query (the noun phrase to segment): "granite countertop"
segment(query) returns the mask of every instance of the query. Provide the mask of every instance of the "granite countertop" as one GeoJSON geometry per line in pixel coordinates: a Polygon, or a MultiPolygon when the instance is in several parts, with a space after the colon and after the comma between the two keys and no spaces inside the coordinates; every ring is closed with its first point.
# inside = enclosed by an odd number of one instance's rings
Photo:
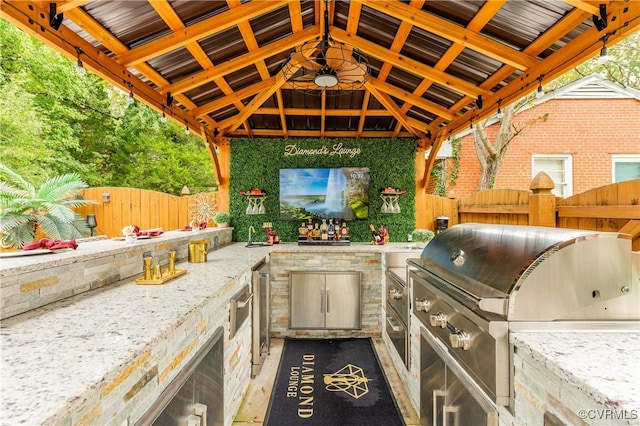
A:
{"type": "Polygon", "coordinates": [[[0,425],[45,424],[53,417],[64,418],[64,408],[91,389],[102,385],[122,368],[170,330],[175,329],[188,314],[202,306],[211,298],[229,297],[234,290],[229,283],[268,254],[270,247],[248,249],[238,242],[210,252],[206,263],[181,263],[175,266],[188,270],[187,274],[162,285],[136,285],[133,280],[125,281],[54,303],[4,320],[0,323],[1,353],[0,425]]]}
{"type": "MultiPolygon", "coordinates": [[[[610,330],[546,331],[516,332],[511,334],[510,340],[519,350],[524,351],[562,380],[574,386],[597,403],[608,407],[637,413],[640,408],[640,370],[637,365],[640,358],[640,323],[629,323],[628,330],[610,330]]],[[[585,409],[590,409],[595,407],[581,407],[585,409]]]]}
{"type": "MultiPolygon", "coordinates": [[[[121,239],[116,238],[106,239],[88,239],[78,240],[78,248],[74,250],[64,249],[44,254],[34,255],[26,255],[14,257],[8,257],[0,256],[0,277],[9,277],[27,272],[71,264],[80,261],[89,260],[103,257],[107,253],[114,255],[134,249],[145,250],[157,245],[169,242],[181,241],[185,243],[192,240],[213,239],[222,232],[220,228],[208,228],[202,231],[196,232],[166,231],[159,237],[137,240],[134,245],[128,245],[121,239]]],[[[4,253],[5,256],[11,253],[4,253]]]]}

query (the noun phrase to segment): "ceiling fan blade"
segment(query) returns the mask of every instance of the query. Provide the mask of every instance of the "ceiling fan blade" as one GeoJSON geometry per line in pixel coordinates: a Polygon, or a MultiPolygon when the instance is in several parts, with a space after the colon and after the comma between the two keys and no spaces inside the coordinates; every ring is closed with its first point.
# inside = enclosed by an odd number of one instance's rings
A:
{"type": "Polygon", "coordinates": [[[320,70],[322,67],[311,58],[307,58],[301,52],[297,51],[292,54],[289,63],[292,65],[298,65],[304,68],[309,70],[316,71],[320,70]]]}
{"type": "Polygon", "coordinates": [[[338,70],[337,75],[340,83],[353,83],[359,81],[363,81],[365,76],[367,72],[367,68],[365,64],[359,63],[353,62],[355,63],[347,63],[342,69],[338,70]]]}
{"type": "Polygon", "coordinates": [[[325,53],[325,57],[327,66],[335,70],[339,69],[350,56],[346,51],[339,47],[330,46],[325,53]]]}
{"type": "Polygon", "coordinates": [[[315,80],[316,74],[305,74],[298,76],[291,79],[292,81],[299,82],[312,82],[315,80]]]}

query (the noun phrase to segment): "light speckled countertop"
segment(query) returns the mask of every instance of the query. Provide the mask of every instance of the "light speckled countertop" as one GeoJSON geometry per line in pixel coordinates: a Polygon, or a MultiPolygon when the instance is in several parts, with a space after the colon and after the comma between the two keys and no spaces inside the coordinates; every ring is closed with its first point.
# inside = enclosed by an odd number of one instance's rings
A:
{"type": "MultiPolygon", "coordinates": [[[[520,351],[524,351],[561,379],[575,386],[597,403],[622,410],[640,412],[640,369],[637,365],[640,361],[640,322],[623,331],[608,330],[578,331],[548,331],[516,332],[511,334],[510,340],[520,351]]],[[[582,407],[588,409],[592,407],[582,407]]]]}
{"type": "MultiPolygon", "coordinates": [[[[165,333],[178,325],[183,318],[213,298],[230,295],[228,284],[270,252],[331,251],[359,252],[364,251],[407,251],[406,244],[397,243],[384,246],[356,243],[346,246],[299,246],[295,243],[249,248],[243,243],[235,243],[209,253],[208,262],[199,264],[181,263],[177,267],[187,269],[187,274],[161,286],[139,286],[128,280],[45,306],[0,322],[1,355],[0,374],[0,425],[42,424],[91,389],[97,387],[165,333]]],[[[640,408],[640,378],[637,367],[640,351],[640,330],[632,332],[520,332],[512,334],[511,341],[537,359],[551,371],[573,383],[596,401],[612,403],[631,410],[640,408]]],[[[73,256],[92,256],[117,243],[108,241],[92,243],[92,248],[59,254],[46,260],[52,264],[73,261],[73,256]]],[[[38,267],[34,258],[18,258],[0,265],[0,272],[28,270],[38,267]]]]}
{"type": "MultiPolygon", "coordinates": [[[[179,263],[175,267],[188,270],[187,274],[162,285],[137,285],[131,279],[38,308],[29,312],[5,319],[0,322],[1,361],[0,366],[0,425],[30,424],[42,424],[64,410],[69,403],[83,397],[86,391],[101,384],[168,331],[177,327],[183,318],[212,298],[230,296],[229,283],[272,251],[286,252],[324,250],[354,252],[371,251],[380,252],[406,249],[406,244],[379,246],[363,243],[354,243],[349,246],[299,246],[295,243],[247,248],[244,243],[235,243],[210,252],[206,263],[179,263]]],[[[71,263],[77,260],[103,256],[105,251],[119,252],[132,249],[120,241],[103,240],[81,245],[78,250],[44,255],[1,259],[0,276],[6,277],[38,269],[44,269],[71,263]]],[[[153,240],[143,240],[136,243],[136,249],[144,249],[146,244],[158,243],[153,240]]],[[[175,233],[177,239],[187,233],[175,233]]]]}
{"type": "Polygon", "coordinates": [[[2,321],[0,325],[1,350],[0,425],[26,424],[30,425],[43,424],[88,390],[107,380],[107,376],[118,371],[169,330],[176,328],[184,317],[210,299],[223,296],[229,297],[227,284],[268,254],[269,247],[247,249],[241,244],[233,244],[209,253],[207,263],[181,263],[176,267],[188,270],[187,274],[162,285],[137,285],[131,280],[69,298],[2,321]]]}

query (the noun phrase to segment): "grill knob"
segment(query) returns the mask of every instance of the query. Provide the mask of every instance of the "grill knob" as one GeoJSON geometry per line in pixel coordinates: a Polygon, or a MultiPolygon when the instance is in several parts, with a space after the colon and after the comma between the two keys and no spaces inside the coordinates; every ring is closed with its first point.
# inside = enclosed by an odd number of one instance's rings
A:
{"type": "Polygon", "coordinates": [[[447,319],[444,313],[437,313],[435,314],[431,314],[429,318],[431,326],[434,327],[439,327],[443,328],[443,329],[447,327],[447,319]]]}
{"type": "Polygon", "coordinates": [[[471,342],[469,334],[463,331],[457,331],[459,332],[449,334],[450,343],[453,348],[460,348],[466,351],[471,348],[471,342]]]}
{"type": "Polygon", "coordinates": [[[388,293],[389,293],[389,297],[396,300],[401,299],[403,294],[402,292],[395,289],[390,289],[388,293]]]}
{"type": "Polygon", "coordinates": [[[431,310],[432,302],[428,301],[430,300],[425,299],[419,300],[421,299],[416,299],[415,304],[415,309],[420,312],[421,311],[427,313],[431,310]]]}

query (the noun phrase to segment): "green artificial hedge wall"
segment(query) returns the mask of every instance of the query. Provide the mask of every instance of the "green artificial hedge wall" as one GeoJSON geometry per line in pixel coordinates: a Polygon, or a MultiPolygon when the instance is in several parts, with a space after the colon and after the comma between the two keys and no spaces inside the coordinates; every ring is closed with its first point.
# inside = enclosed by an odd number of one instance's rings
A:
{"type": "Polygon", "coordinates": [[[270,222],[283,242],[296,242],[301,221],[279,221],[279,168],[315,168],[366,167],[370,168],[369,219],[347,222],[352,242],[371,242],[370,223],[378,229],[381,224],[388,226],[391,242],[406,242],[407,236],[415,227],[415,167],[416,141],[412,139],[323,139],[299,139],[293,140],[271,139],[231,139],[230,157],[230,204],[231,224],[234,228],[233,241],[247,241],[249,227],[253,225],[257,232],[252,237],[254,242],[266,242],[266,234],[262,228],[263,222],[270,222]],[[381,213],[382,201],[379,190],[389,187],[408,191],[398,199],[402,212],[398,214],[381,213]],[[248,200],[239,193],[255,188],[266,190],[267,197],[264,201],[265,215],[246,215],[248,200]],[[347,150],[354,149],[359,150],[359,154],[307,155],[285,155],[293,144],[298,149],[319,149],[325,146],[331,153],[340,145],[347,150]]]}

